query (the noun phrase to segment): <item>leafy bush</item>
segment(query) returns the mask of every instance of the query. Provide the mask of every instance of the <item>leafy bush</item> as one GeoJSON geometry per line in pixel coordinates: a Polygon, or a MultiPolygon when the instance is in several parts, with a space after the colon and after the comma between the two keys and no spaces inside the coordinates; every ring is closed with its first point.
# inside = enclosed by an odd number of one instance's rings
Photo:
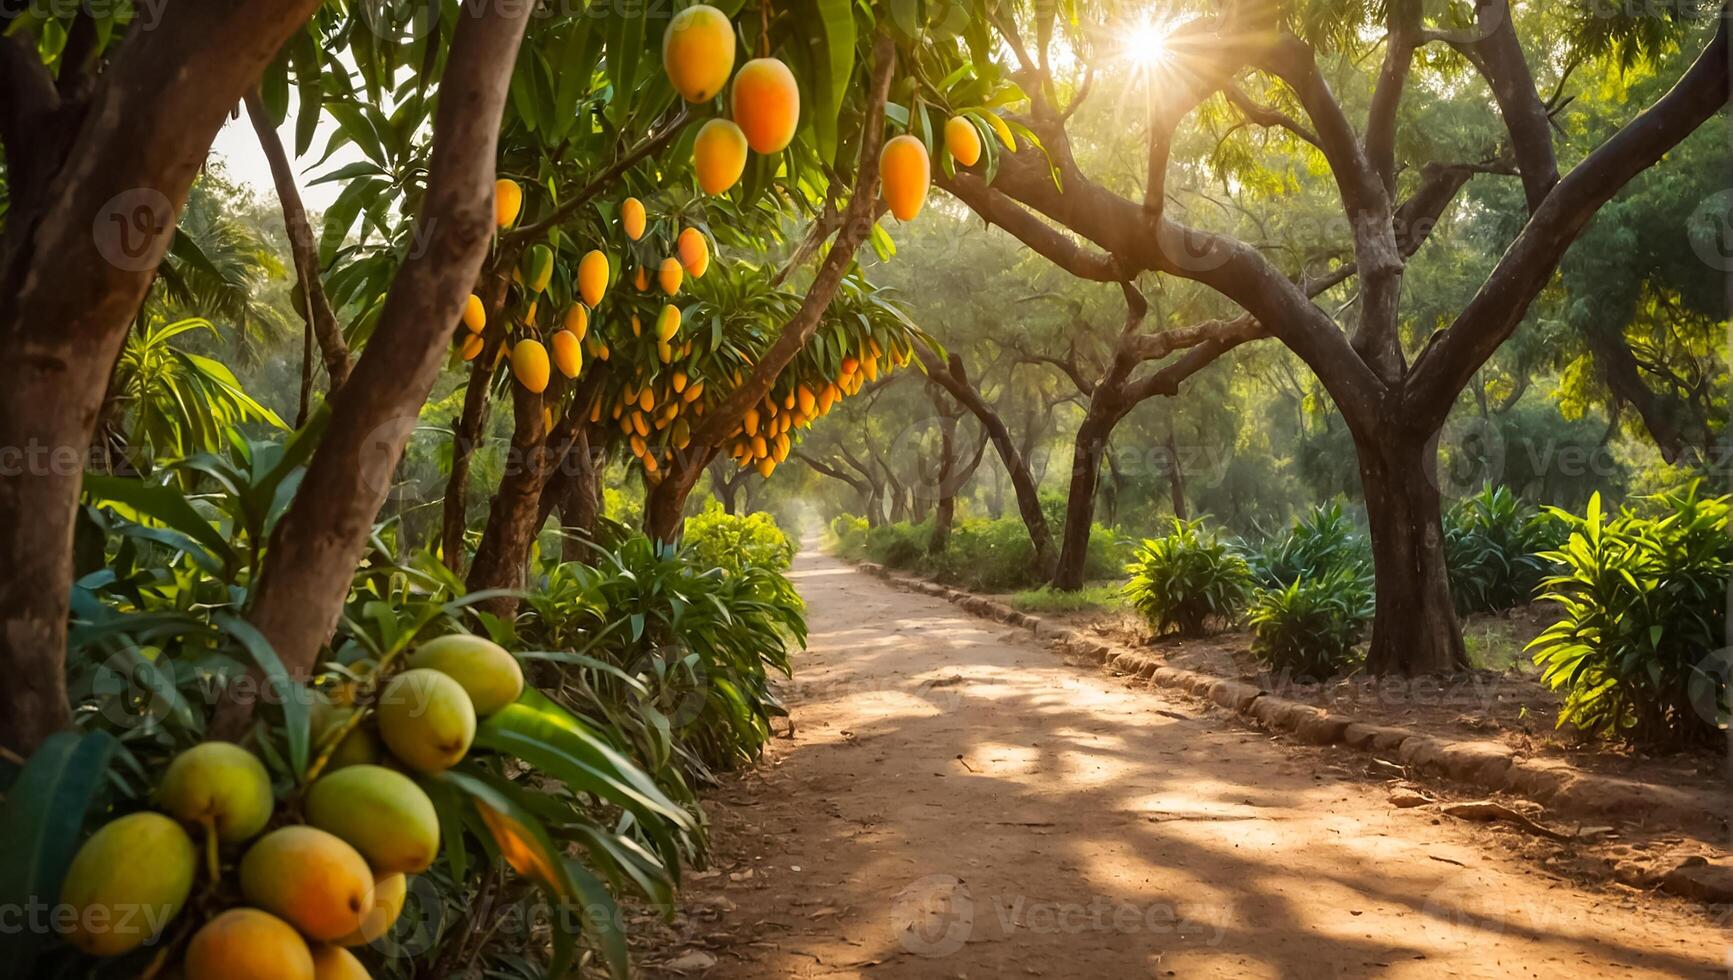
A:
{"type": "MultiPolygon", "coordinates": [[[[30,760],[30,774],[0,762],[0,785],[61,785],[53,797],[24,793],[0,802],[0,824],[66,855],[90,822],[146,807],[170,757],[205,738],[213,694],[255,669],[276,689],[305,695],[265,700],[248,741],[282,789],[311,781],[323,756],[309,706],[337,693],[364,710],[354,723],[364,725],[378,687],[418,643],[449,632],[484,631],[515,652],[532,684],[518,703],[482,720],[468,759],[424,784],[445,829],[439,863],[417,878],[421,954],[388,960],[362,950],[374,977],[445,971],[456,952],[489,976],[563,975],[581,944],[593,952],[598,970],[626,974],[626,917],[612,906],[624,896],[660,906],[671,904],[681,865],[702,861],[707,841],[693,784],[760,753],[779,707],[769,675],[788,672],[790,644],[805,641],[800,600],[783,574],[788,552],[746,521],[734,567],[725,571],[685,554],[662,553],[640,534],[624,538],[591,565],[547,564],[511,620],[480,613],[476,605],[499,594],[472,593],[430,552],[402,548],[394,523],[376,527],[373,546],[354,578],[327,663],[310,687],[293,682],[245,618],[252,580],[306,448],[294,440],[286,446],[236,444],[226,456],[195,457],[144,480],[91,477],[80,529],[80,574],[72,598],[68,677],[82,734],[59,737],[30,760]],[[532,913],[552,944],[551,958],[509,943],[475,943],[493,925],[500,906],[479,900],[489,888],[506,906],[532,908],[538,888],[558,903],[581,901],[588,915],[532,913]],[[491,882],[503,846],[549,872],[491,882]]],[[[89,974],[73,949],[55,945],[32,965],[46,975],[89,974]]],[[[53,894],[58,881],[0,882],[0,904],[21,888],[53,894]]],[[[99,975],[136,975],[146,964],[125,956],[99,975]]]]}
{"type": "Polygon", "coordinates": [[[865,553],[868,559],[888,567],[904,569],[914,568],[925,555],[931,527],[925,524],[913,525],[906,523],[897,523],[870,529],[866,534],[865,553]]]}
{"type": "Polygon", "coordinates": [[[1124,592],[1135,609],[1160,633],[1176,631],[1184,635],[1201,635],[1211,619],[1219,622],[1232,620],[1243,606],[1254,581],[1246,560],[1221,540],[1199,520],[1185,521],[1173,518],[1171,532],[1166,537],[1145,540],[1126,568],[1132,577],[1124,592]]]}
{"type": "Polygon", "coordinates": [[[559,684],[575,679],[580,692],[610,692],[628,705],[646,701],[683,775],[709,781],[714,773],[756,759],[770,735],[770,718],[786,714],[770,687],[771,673],[790,674],[789,642],[805,643],[803,604],[790,582],[774,567],[744,562],[734,572],[693,562],[689,556],[661,553],[647,538],[639,534],[590,566],[576,563],[555,564],[543,571],[544,584],[525,601],[529,608],[510,628],[518,639],[553,651],[542,656],[562,666],[559,684]]]}
{"type": "MultiPolygon", "coordinates": [[[[974,591],[999,593],[1040,587],[1044,582],[1026,526],[1017,518],[959,520],[954,524],[946,551],[930,555],[931,522],[890,524],[867,530],[864,520],[844,515],[832,521],[830,528],[833,552],[851,560],[866,559],[889,567],[908,571],[974,591]]],[[[1091,581],[1118,578],[1125,562],[1126,546],[1108,528],[1093,526],[1085,561],[1085,577],[1091,581]]]]}
{"type": "Polygon", "coordinates": [[[1268,538],[1261,547],[1245,549],[1247,561],[1258,583],[1265,588],[1280,588],[1305,578],[1315,578],[1339,571],[1356,575],[1364,575],[1371,567],[1370,550],[1366,539],[1346,516],[1338,502],[1315,507],[1312,512],[1301,518],[1282,536],[1268,538]]]}
{"type": "Polygon", "coordinates": [[[1528,603],[1549,566],[1538,554],[1562,543],[1560,532],[1564,527],[1557,520],[1520,500],[1505,487],[1488,488],[1455,504],[1444,517],[1444,540],[1452,593],[1459,612],[1498,612],[1528,603]]]}
{"type": "Polygon", "coordinates": [[[1542,599],[1559,604],[1563,617],[1529,645],[1547,683],[1568,693],[1558,720],[1592,734],[1657,745],[1705,740],[1714,735],[1728,707],[1718,679],[1708,671],[1708,656],[1724,644],[1729,571],[1733,569],[1733,544],[1728,537],[1729,497],[1703,498],[1696,484],[1651,498],[1652,513],[1642,514],[1627,508],[1615,516],[1604,514],[1598,493],[1592,497],[1582,518],[1556,509],[1550,511],[1571,529],[1566,545],[1541,556],[1562,566],[1559,572],[1544,579],[1542,599]]]}
{"type": "Polygon", "coordinates": [[[692,560],[702,568],[722,568],[737,574],[749,565],[775,572],[786,571],[791,564],[796,548],[768,513],[759,512],[744,516],[734,516],[726,513],[719,502],[712,500],[701,513],[687,520],[684,535],[684,544],[692,560]]]}
{"type": "Polygon", "coordinates": [[[1355,661],[1355,647],[1360,643],[1373,616],[1373,595],[1369,577],[1350,569],[1336,568],[1317,576],[1302,577],[1278,588],[1260,589],[1253,598],[1246,617],[1254,633],[1252,652],[1265,667],[1295,676],[1321,679],[1343,672],[1355,661]]]}
{"type": "Polygon", "coordinates": [[[852,560],[857,560],[864,557],[866,536],[869,528],[866,518],[843,514],[832,520],[829,526],[830,548],[836,555],[852,560]]]}

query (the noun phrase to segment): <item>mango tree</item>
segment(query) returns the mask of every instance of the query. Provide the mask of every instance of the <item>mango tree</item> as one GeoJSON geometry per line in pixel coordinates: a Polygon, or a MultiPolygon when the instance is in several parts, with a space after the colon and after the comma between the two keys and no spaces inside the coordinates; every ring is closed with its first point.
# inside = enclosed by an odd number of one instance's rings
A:
{"type": "MultiPolygon", "coordinates": [[[[1516,14],[1504,0],[1479,0],[1472,11],[1452,6],[1434,16],[1417,3],[1390,3],[1373,10],[1332,3],[1183,5],[1171,20],[1073,29],[1045,5],[989,13],[1004,44],[992,56],[1006,59],[1029,98],[1030,151],[1002,155],[993,172],[967,172],[943,183],[982,215],[1079,277],[1123,284],[1128,301],[1127,336],[1140,315],[1132,279],[1147,272],[1199,282],[1230,300],[1243,312],[1210,322],[1141,335],[1125,351],[1129,377],[1146,349],[1174,357],[1129,384],[1166,388],[1232,348],[1267,335],[1286,345],[1319,377],[1352,431],[1376,555],[1377,607],[1368,664],[1379,673],[1455,671],[1467,662],[1451,599],[1443,549],[1436,461],[1437,437],[1464,386],[1516,328],[1594,215],[1627,184],[1724,107],[1727,97],[1726,13],[1719,8],[1713,26],[1692,18],[1608,17],[1549,8],[1516,14]],[[1175,150],[1188,117],[1233,113],[1239,120],[1221,139],[1242,161],[1265,130],[1312,155],[1334,180],[1341,241],[1309,243],[1315,253],[1285,259],[1229,234],[1199,227],[1169,205],[1189,188],[1175,150]],[[1498,262],[1444,324],[1416,324],[1403,317],[1403,276],[1409,261],[1470,179],[1483,176],[1520,180],[1527,213],[1498,262]],[[1084,172],[1066,124],[1092,85],[1059,78],[1055,64],[1097,65],[1113,43],[1102,36],[1130,38],[1121,50],[1145,73],[1146,157],[1139,183],[1084,172]],[[1639,60],[1678,78],[1674,86],[1593,146],[1574,146],[1554,133],[1579,65],[1605,73],[1639,60]],[[1422,104],[1454,99],[1480,109],[1475,139],[1450,143],[1425,139],[1422,104]],[[1671,55],[1681,48],[1696,52],[1687,68],[1671,55]],[[1522,43],[1529,27],[1548,43],[1522,43]],[[1083,57],[1055,59],[1062,44],[1083,57]],[[1576,163],[1560,175],[1560,154],[1576,163]]],[[[1120,401],[1091,412],[1105,425],[1120,401]]]]}

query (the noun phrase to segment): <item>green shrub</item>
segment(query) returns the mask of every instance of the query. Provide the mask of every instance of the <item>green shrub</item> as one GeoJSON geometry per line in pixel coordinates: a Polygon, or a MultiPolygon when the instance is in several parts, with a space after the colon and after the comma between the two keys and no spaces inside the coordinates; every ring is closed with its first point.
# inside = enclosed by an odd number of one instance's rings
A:
{"type": "Polygon", "coordinates": [[[1360,643],[1373,616],[1373,595],[1369,577],[1350,569],[1337,568],[1316,576],[1302,577],[1281,587],[1257,590],[1246,617],[1254,632],[1253,654],[1268,669],[1300,677],[1322,679],[1342,672],[1355,662],[1355,647],[1360,643]]]}
{"type": "Polygon", "coordinates": [[[869,529],[867,520],[863,517],[844,514],[833,519],[829,525],[830,547],[834,554],[847,559],[856,560],[864,557],[866,536],[869,529]]]}
{"type": "Polygon", "coordinates": [[[1199,520],[1187,521],[1172,519],[1172,532],[1165,537],[1145,540],[1126,568],[1132,577],[1125,589],[1127,599],[1159,634],[1176,631],[1184,635],[1202,635],[1210,621],[1231,621],[1243,606],[1254,579],[1245,559],[1224,543],[1199,520]]]}
{"type": "Polygon", "coordinates": [[[1367,540],[1344,514],[1338,502],[1319,506],[1298,521],[1282,536],[1268,538],[1260,548],[1246,549],[1246,558],[1258,583],[1265,588],[1278,588],[1308,577],[1319,577],[1339,570],[1354,575],[1365,575],[1372,565],[1367,540]]]}
{"type": "MultiPolygon", "coordinates": [[[[681,866],[701,860],[707,843],[692,777],[756,751],[767,735],[766,717],[778,710],[764,683],[767,670],[786,670],[786,637],[802,637],[798,600],[780,574],[749,566],[736,576],[658,555],[641,535],[597,568],[558,565],[510,621],[476,609],[490,593],[472,593],[431,551],[402,548],[399,524],[376,526],[313,690],[341,691],[365,712],[374,710],[380,683],[418,642],[448,633],[486,630],[522,660],[533,683],[516,704],[481,721],[466,760],[426,786],[444,832],[441,860],[422,877],[439,925],[419,963],[438,962],[452,944],[471,942],[469,915],[506,844],[536,851],[557,878],[546,887],[570,895],[582,881],[588,914],[553,937],[553,974],[564,975],[580,931],[586,945],[616,949],[615,972],[622,976],[628,918],[615,907],[616,896],[663,907],[672,901],[681,866]],[[491,811],[510,823],[472,819],[491,811]]],[[[247,739],[281,788],[307,784],[322,764],[312,736],[306,693],[242,617],[272,527],[311,440],[276,446],[236,444],[226,456],[195,457],[146,480],[93,476],[85,482],[80,561],[100,563],[100,572],[81,575],[71,594],[67,668],[81,733],[32,758],[33,784],[68,788],[0,801],[0,823],[65,854],[85,824],[145,806],[171,756],[206,737],[212,690],[254,668],[290,697],[265,699],[247,739]],[[82,768],[73,781],[53,771],[69,758],[82,768]],[[63,750],[77,738],[76,759],[63,750]]],[[[135,976],[148,952],[95,969],[63,943],[23,971],[41,976],[135,976]]],[[[472,962],[489,975],[521,975],[524,948],[496,942],[469,947],[472,962]]],[[[369,962],[376,976],[402,976],[410,961],[369,962]]],[[[496,882],[531,901],[528,876],[496,882]]],[[[0,898],[12,903],[14,890],[44,883],[0,881],[0,898]]]]}
{"type": "Polygon", "coordinates": [[[1729,571],[1733,568],[1733,546],[1728,537],[1729,497],[1703,498],[1695,482],[1684,489],[1649,498],[1653,512],[1644,515],[1627,508],[1615,516],[1604,514],[1598,493],[1591,498],[1584,517],[1552,510],[1571,530],[1566,545],[1541,557],[1559,564],[1562,570],[1542,581],[1543,599],[1559,604],[1563,617],[1529,645],[1547,683],[1567,693],[1558,721],[1592,734],[1658,746],[1705,740],[1714,735],[1727,706],[1717,679],[1706,670],[1709,655],[1724,645],[1729,571]]]}
{"type": "Polygon", "coordinates": [[[926,552],[926,543],[930,530],[927,525],[913,525],[906,523],[896,523],[871,529],[867,532],[865,554],[868,559],[891,568],[902,569],[915,569],[926,552]]]}
{"type": "Polygon", "coordinates": [[[1528,603],[1549,567],[1539,554],[1561,544],[1562,523],[1522,501],[1505,487],[1490,487],[1457,503],[1444,517],[1444,540],[1452,594],[1459,612],[1498,612],[1528,603]]]}
{"type": "Polygon", "coordinates": [[[701,568],[721,568],[737,574],[750,565],[776,572],[786,571],[791,565],[795,551],[794,545],[768,513],[759,512],[744,516],[727,515],[719,502],[712,500],[701,513],[687,520],[684,535],[684,545],[691,559],[701,568]]]}

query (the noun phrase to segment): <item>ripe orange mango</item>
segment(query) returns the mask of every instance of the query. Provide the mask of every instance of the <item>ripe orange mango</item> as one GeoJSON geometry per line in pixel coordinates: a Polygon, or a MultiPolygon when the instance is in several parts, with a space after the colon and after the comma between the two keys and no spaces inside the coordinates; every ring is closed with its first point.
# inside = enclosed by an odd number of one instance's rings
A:
{"type": "Polygon", "coordinates": [[[689,227],[681,232],[677,239],[676,250],[680,262],[686,273],[694,279],[701,278],[707,270],[709,261],[709,252],[707,239],[697,229],[689,227]]]}
{"type": "Polygon", "coordinates": [[[670,296],[675,295],[679,291],[684,275],[684,270],[679,260],[671,257],[663,260],[659,267],[657,275],[659,286],[664,293],[670,296]]]}
{"type": "Polygon", "coordinates": [[[467,298],[462,316],[462,322],[471,333],[480,334],[486,326],[486,312],[485,307],[480,297],[473,293],[467,298]]]}
{"type": "Polygon", "coordinates": [[[672,17],[665,31],[663,42],[663,58],[665,70],[672,85],[686,101],[695,103],[709,101],[718,95],[732,72],[736,48],[736,37],[733,25],[720,9],[706,4],[698,4],[680,11],[672,17]]]}
{"type": "Polygon", "coordinates": [[[569,379],[575,379],[582,370],[583,357],[580,340],[570,330],[561,330],[554,333],[551,338],[553,363],[563,375],[569,379]]]}
{"type": "MultiPolygon", "coordinates": [[[[239,874],[242,893],[250,904],[278,916],[309,937],[321,941],[331,941],[354,931],[373,907],[373,874],[362,854],[334,834],[309,826],[289,825],[270,832],[253,844],[241,859],[239,874]]],[[[353,766],[334,775],[355,771],[353,766]]]]}
{"type": "Polygon", "coordinates": [[[798,126],[800,110],[799,92],[794,76],[785,63],[775,58],[758,58],[745,63],[735,77],[731,97],[731,116],[744,133],[748,144],[755,153],[766,154],[779,153],[789,145],[798,126]]]}
{"type": "Polygon", "coordinates": [[[947,121],[944,131],[946,147],[956,162],[963,167],[973,166],[978,160],[981,154],[981,145],[979,134],[972,123],[963,116],[953,116],[947,121]]]}
{"type": "Polygon", "coordinates": [[[546,390],[548,384],[550,367],[547,349],[538,341],[528,338],[519,341],[513,349],[511,356],[513,374],[525,389],[538,394],[546,390]]]}
{"type": "Polygon", "coordinates": [[[881,153],[882,196],[893,214],[901,221],[912,221],[922,209],[930,186],[930,160],[924,144],[916,137],[906,134],[887,140],[881,153]]]}
{"type": "Polygon", "coordinates": [[[607,256],[599,250],[590,250],[580,261],[578,273],[579,292],[584,304],[592,309],[600,303],[608,284],[609,274],[609,264],[607,256]]]}
{"type": "Polygon", "coordinates": [[[374,904],[355,931],[337,940],[337,945],[352,946],[368,944],[386,934],[400,915],[406,899],[407,877],[402,872],[376,876],[374,882],[374,904]]]}
{"type": "Polygon", "coordinates": [[[623,229],[630,240],[635,241],[641,239],[645,231],[647,219],[645,209],[641,201],[634,197],[627,197],[622,203],[620,212],[623,229]]]}
{"type": "Polygon", "coordinates": [[[701,189],[708,195],[718,195],[726,192],[738,182],[744,170],[748,146],[745,135],[737,124],[725,119],[712,119],[703,126],[695,139],[693,151],[694,166],[701,189]]]}
{"type": "Polygon", "coordinates": [[[514,225],[521,210],[523,199],[522,189],[515,181],[503,178],[496,181],[495,190],[495,210],[497,226],[503,228],[514,225]]]}
{"type": "Polygon", "coordinates": [[[221,913],[201,927],[188,944],[182,969],[187,980],[230,980],[239,976],[261,980],[315,980],[316,974],[312,956],[307,944],[291,925],[270,913],[250,908],[235,908],[221,913]]]}
{"type": "Polygon", "coordinates": [[[564,329],[569,332],[579,341],[583,341],[587,334],[589,326],[589,316],[587,308],[581,304],[574,304],[565,315],[563,322],[564,329]]]}
{"type": "Polygon", "coordinates": [[[312,949],[312,954],[314,969],[314,980],[370,980],[370,974],[358,959],[346,949],[336,946],[320,946],[312,949]]]}

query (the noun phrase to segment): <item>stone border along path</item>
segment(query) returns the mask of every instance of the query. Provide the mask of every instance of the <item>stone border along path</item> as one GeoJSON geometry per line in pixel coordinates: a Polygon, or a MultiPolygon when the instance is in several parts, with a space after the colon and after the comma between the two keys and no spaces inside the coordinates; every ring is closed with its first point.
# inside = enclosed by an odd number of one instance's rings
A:
{"type": "MultiPolygon", "coordinates": [[[[1060,652],[1096,661],[1114,672],[1209,701],[1268,731],[1292,736],[1302,743],[1317,746],[1340,745],[1376,756],[1392,757],[1410,772],[1443,778],[1481,791],[1509,793],[1548,807],[1553,814],[1613,819],[1678,828],[1716,840],[1726,833],[1733,793],[1723,807],[1706,806],[1697,796],[1675,788],[1585,772],[1564,762],[1524,759],[1497,741],[1441,738],[1404,727],[1372,724],[1272,694],[1253,683],[1168,666],[1150,655],[1073,629],[1054,626],[997,600],[891,570],[877,563],[861,561],[854,566],[898,588],[944,599],[979,617],[1027,630],[1060,652]]],[[[1625,882],[1699,900],[1733,902],[1733,868],[1689,862],[1657,881],[1625,882]]]]}

